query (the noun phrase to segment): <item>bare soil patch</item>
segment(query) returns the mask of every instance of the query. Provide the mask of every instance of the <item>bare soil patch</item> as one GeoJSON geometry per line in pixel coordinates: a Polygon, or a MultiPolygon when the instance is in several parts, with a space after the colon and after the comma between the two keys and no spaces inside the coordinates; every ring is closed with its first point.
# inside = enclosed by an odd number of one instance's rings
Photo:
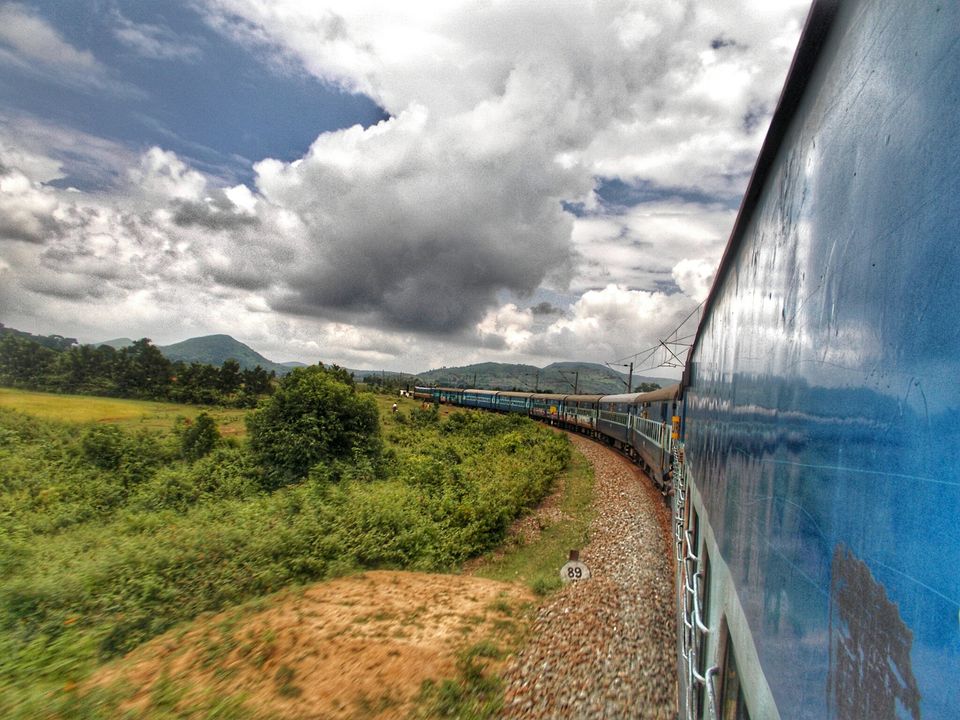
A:
{"type": "MultiPolygon", "coordinates": [[[[284,718],[401,718],[409,715],[424,681],[455,678],[457,653],[485,639],[512,641],[525,623],[520,620],[533,603],[533,596],[523,587],[468,576],[376,571],[322,583],[280,594],[263,603],[209,617],[154,640],[98,673],[91,682],[99,687],[121,683],[133,688],[121,710],[149,711],[157,685],[172,682],[185,689],[177,707],[187,709],[203,698],[243,695],[243,704],[256,713],[284,718]]],[[[495,673],[503,661],[491,661],[495,673]]]]}

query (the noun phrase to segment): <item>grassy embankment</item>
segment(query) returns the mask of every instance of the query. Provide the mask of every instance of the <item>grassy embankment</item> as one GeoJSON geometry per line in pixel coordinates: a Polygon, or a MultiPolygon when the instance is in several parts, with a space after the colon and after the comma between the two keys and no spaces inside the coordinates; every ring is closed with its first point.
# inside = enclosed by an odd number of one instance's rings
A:
{"type": "Polygon", "coordinates": [[[116,425],[126,430],[146,430],[160,432],[171,432],[178,417],[194,418],[201,412],[208,412],[219,425],[220,433],[226,437],[240,437],[246,434],[244,418],[247,411],[229,408],[204,407],[171,403],[76,395],[33,392],[0,387],[0,407],[16,411],[44,420],[53,420],[68,423],[95,423],[116,425]]]}
{"type": "MultiPolygon", "coordinates": [[[[388,413],[393,399],[380,398],[387,448],[382,466],[327,469],[297,485],[267,494],[258,487],[259,472],[242,442],[223,443],[212,455],[191,463],[177,456],[176,417],[194,415],[198,409],[168,404],[60,396],[2,390],[0,402],[29,412],[0,411],[0,569],[7,580],[0,592],[0,711],[7,717],[107,717],[117,701],[76,693],[77,684],[99,665],[177,623],[294,585],[366,568],[383,567],[446,570],[500,542],[510,521],[545,495],[569,455],[565,441],[521,419],[474,414],[435,418],[411,400],[400,400],[401,414],[388,413]],[[102,432],[104,421],[123,426],[118,432],[102,432]]],[[[499,571],[516,578],[536,578],[538,559],[518,560],[535,548],[517,548],[499,571]]],[[[213,414],[232,427],[243,427],[240,410],[213,414]]],[[[155,717],[177,716],[161,697],[154,703],[155,717]]],[[[242,714],[237,705],[211,699],[212,707],[242,714]]],[[[560,553],[577,544],[563,538],[560,553]]],[[[467,680],[477,664],[466,662],[467,680]]]]}

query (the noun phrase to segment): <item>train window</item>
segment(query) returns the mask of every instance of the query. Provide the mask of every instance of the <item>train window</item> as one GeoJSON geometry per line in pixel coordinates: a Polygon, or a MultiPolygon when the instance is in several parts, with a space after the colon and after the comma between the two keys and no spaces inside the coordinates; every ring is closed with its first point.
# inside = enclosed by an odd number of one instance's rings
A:
{"type": "Polygon", "coordinates": [[[741,684],[732,643],[729,637],[729,633],[725,633],[726,641],[722,674],[722,687],[720,697],[720,720],[751,720],[741,684]]]}

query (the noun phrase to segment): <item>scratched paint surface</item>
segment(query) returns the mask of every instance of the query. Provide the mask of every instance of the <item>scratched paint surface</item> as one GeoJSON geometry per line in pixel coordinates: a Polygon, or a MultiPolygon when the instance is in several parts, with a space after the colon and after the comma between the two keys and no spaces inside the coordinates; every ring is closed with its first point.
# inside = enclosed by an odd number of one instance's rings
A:
{"type": "Polygon", "coordinates": [[[889,716],[872,709],[870,717],[956,717],[960,703],[960,245],[960,3],[909,2],[879,3],[866,0],[843,5],[749,222],[733,266],[716,295],[695,353],[686,420],[687,451],[725,561],[730,566],[764,671],[783,718],[864,717],[867,709],[837,701],[837,687],[848,688],[860,672],[867,691],[890,694],[891,676],[905,682],[889,716]],[[878,600],[858,606],[846,593],[842,616],[831,603],[831,588],[846,587],[837,568],[859,568],[855,574],[878,600]],[[836,661],[838,648],[850,647],[855,634],[861,657],[875,658],[860,669],[836,661]],[[881,607],[892,622],[879,624],[866,617],[881,607]]]}

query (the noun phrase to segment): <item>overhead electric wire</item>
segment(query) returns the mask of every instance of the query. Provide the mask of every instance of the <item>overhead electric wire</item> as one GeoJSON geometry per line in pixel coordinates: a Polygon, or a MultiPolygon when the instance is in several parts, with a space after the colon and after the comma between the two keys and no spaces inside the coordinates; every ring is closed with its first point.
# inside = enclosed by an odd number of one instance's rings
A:
{"type": "Polygon", "coordinates": [[[635,353],[613,361],[605,363],[609,366],[616,365],[621,365],[626,361],[633,361],[635,365],[634,372],[643,372],[661,367],[682,367],[686,362],[670,349],[667,345],[683,345],[689,348],[689,344],[683,341],[691,340],[696,337],[696,332],[678,337],[680,331],[692,317],[702,309],[704,302],[702,301],[663,339],[658,340],[657,345],[639,351],[635,353]],[[667,351],[677,363],[665,360],[656,364],[642,367],[635,367],[649,361],[661,348],[667,351]]]}

